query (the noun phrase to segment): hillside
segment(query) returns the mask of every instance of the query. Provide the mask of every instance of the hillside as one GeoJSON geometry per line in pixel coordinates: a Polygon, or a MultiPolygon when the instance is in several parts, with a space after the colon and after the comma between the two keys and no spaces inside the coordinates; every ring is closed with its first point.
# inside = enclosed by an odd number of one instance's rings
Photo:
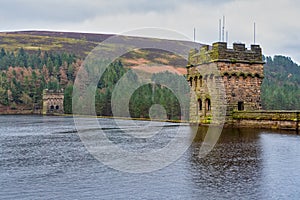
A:
{"type": "MultiPolygon", "coordinates": [[[[22,47],[25,51],[33,53],[39,51],[38,50],[59,53],[65,52],[63,53],[75,54],[77,58],[84,59],[88,54],[92,50],[100,43],[115,35],[107,34],[79,33],[69,32],[32,31],[19,31],[17,32],[4,32],[0,33],[0,49],[3,48],[8,51],[17,52],[22,47]]],[[[154,63],[158,64],[169,65],[175,67],[181,67],[186,65],[186,61],[176,55],[172,55],[172,53],[153,48],[154,49],[143,49],[132,51],[121,57],[122,63],[127,67],[137,66],[145,64],[150,64],[154,63]]],[[[118,41],[113,44],[105,44],[107,51],[115,51],[120,46],[127,44],[144,44],[156,47],[167,47],[171,49],[174,47],[188,50],[191,47],[199,48],[200,44],[187,41],[180,41],[152,38],[148,38],[125,36],[118,36],[118,41]]]]}
{"type": "Polygon", "coordinates": [[[300,66],[295,63],[288,57],[278,55],[273,57],[275,58],[269,57],[265,57],[264,73],[265,77],[263,81],[262,88],[262,104],[264,109],[289,110],[300,110],[300,66]]]}
{"type": "MultiPolygon", "coordinates": [[[[178,50],[186,56],[191,48],[199,48],[201,44],[184,41],[167,40],[154,38],[148,38],[124,36],[119,36],[111,42],[107,43],[107,39],[111,39],[114,35],[82,33],[37,31],[22,31],[18,32],[0,33],[0,113],[29,113],[33,111],[39,114],[42,104],[42,94],[44,89],[55,90],[64,88],[65,94],[64,108],[66,113],[72,113],[72,90],[74,81],[78,71],[86,56],[99,44],[105,49],[105,53],[109,54],[125,47],[134,47],[133,50],[126,53],[120,56],[107,72],[104,79],[99,84],[97,92],[97,114],[102,115],[111,115],[110,105],[110,98],[114,85],[104,80],[118,80],[129,68],[133,68],[139,71],[144,75],[155,73],[162,73],[166,70],[172,71],[181,75],[185,73],[185,68],[187,61],[180,56],[162,49],[178,50]],[[142,46],[148,48],[134,48],[137,46],[142,46]]],[[[164,88],[159,88],[157,94],[163,95],[158,97],[160,102],[168,106],[168,115],[172,118],[178,118],[178,109],[176,101],[169,91],[164,88]]],[[[132,115],[138,117],[143,117],[147,116],[147,110],[150,104],[140,103],[139,98],[133,98],[132,111],[132,115]],[[136,104],[140,105],[136,111],[136,104]]],[[[147,90],[147,94],[153,90],[147,90]]],[[[170,73],[165,76],[172,76],[170,73]]],[[[152,88],[152,85],[145,88],[152,88]]],[[[134,95],[137,97],[139,93],[134,95]]]]}
{"type": "MultiPolygon", "coordinates": [[[[30,52],[34,52],[39,50],[45,51],[60,52],[64,52],[73,53],[80,57],[85,57],[88,53],[90,51],[96,46],[97,46],[100,41],[90,40],[86,40],[83,34],[66,33],[38,31],[26,31],[22,32],[16,32],[0,33],[0,48],[3,48],[7,50],[16,52],[21,46],[25,50],[30,52]]],[[[110,36],[105,37],[101,35],[99,35],[99,38],[103,39],[103,40],[110,36]]]]}
{"type": "MultiPolygon", "coordinates": [[[[44,31],[24,31],[20,32],[0,33],[0,113],[27,113],[33,110],[41,107],[43,89],[65,89],[65,107],[68,108],[68,113],[72,112],[71,103],[72,86],[77,72],[87,54],[101,42],[114,35],[82,33],[50,32],[44,31]]],[[[112,64],[112,68],[106,73],[107,77],[103,80],[117,80],[130,68],[141,71],[146,74],[160,73],[167,77],[172,75],[162,73],[166,70],[173,72],[180,75],[185,74],[186,61],[179,56],[163,50],[159,50],[162,46],[171,49],[180,48],[187,52],[192,48],[198,48],[202,44],[193,43],[186,41],[176,41],[160,39],[120,36],[118,40],[105,46],[107,53],[112,52],[126,44],[142,44],[154,47],[145,49],[136,49],[121,56],[117,62],[112,64]]],[[[300,67],[296,64],[288,57],[278,55],[273,58],[269,57],[265,57],[264,80],[262,86],[262,97],[261,95],[263,109],[271,109],[300,110],[300,67]]],[[[99,86],[98,94],[99,99],[108,101],[101,102],[97,102],[99,109],[96,111],[101,115],[111,115],[111,111],[107,110],[113,89],[113,85],[104,81],[99,86]]],[[[170,105],[169,115],[175,118],[178,113],[176,106],[176,100],[164,88],[160,88],[159,92],[162,96],[159,97],[161,103],[170,105]]],[[[145,117],[149,106],[151,102],[147,106],[141,103],[137,98],[133,98],[132,111],[134,116],[139,117],[145,117]],[[135,110],[137,105],[146,106],[143,110],[135,110]]],[[[152,85],[147,85],[145,91],[148,91],[147,95],[151,94],[152,85]]]]}

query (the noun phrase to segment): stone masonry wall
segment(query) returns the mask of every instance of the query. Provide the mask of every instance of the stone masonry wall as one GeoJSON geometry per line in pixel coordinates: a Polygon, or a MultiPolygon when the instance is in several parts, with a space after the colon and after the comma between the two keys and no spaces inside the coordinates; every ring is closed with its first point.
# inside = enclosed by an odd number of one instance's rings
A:
{"type": "Polygon", "coordinates": [[[64,99],[64,95],[63,91],[57,91],[45,90],[43,93],[43,109],[42,114],[64,114],[64,109],[63,105],[64,99]]]}
{"type": "Polygon", "coordinates": [[[189,55],[189,60],[187,68],[187,79],[190,83],[192,90],[195,94],[194,101],[192,101],[190,111],[190,118],[194,123],[197,118],[200,118],[200,122],[209,123],[216,105],[217,106],[221,106],[219,102],[214,102],[214,99],[218,99],[221,97],[213,98],[218,89],[223,88],[218,86],[217,90],[214,88],[217,82],[222,82],[224,85],[228,121],[230,119],[233,111],[240,110],[261,110],[261,85],[264,77],[263,72],[262,52],[259,45],[252,45],[250,50],[246,49],[244,44],[233,44],[233,49],[228,49],[226,43],[222,42],[216,42],[211,48],[206,45],[201,47],[200,50],[192,49],[189,55]],[[216,72],[212,69],[214,68],[218,71],[216,72]]]}
{"type": "Polygon", "coordinates": [[[300,129],[300,111],[284,111],[280,110],[276,111],[271,111],[262,110],[258,111],[237,111],[233,112],[232,118],[232,122],[227,122],[227,126],[236,127],[240,127],[261,128],[283,129],[285,130],[296,130],[298,133],[300,129]]]}
{"type": "Polygon", "coordinates": [[[261,86],[263,78],[263,64],[238,63],[222,62],[218,62],[218,69],[222,75],[226,91],[227,104],[228,104],[230,110],[238,110],[238,102],[243,102],[244,110],[261,110],[261,86]]]}

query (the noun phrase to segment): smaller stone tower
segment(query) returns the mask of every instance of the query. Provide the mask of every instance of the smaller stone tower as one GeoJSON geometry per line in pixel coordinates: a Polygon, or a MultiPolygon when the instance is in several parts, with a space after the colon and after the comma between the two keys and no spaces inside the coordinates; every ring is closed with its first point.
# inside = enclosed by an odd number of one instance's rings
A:
{"type": "Polygon", "coordinates": [[[63,105],[64,99],[64,94],[63,90],[53,91],[55,90],[49,90],[47,89],[43,91],[43,110],[42,114],[46,115],[47,114],[64,114],[64,109],[63,105]]]}
{"type": "Polygon", "coordinates": [[[187,78],[196,97],[198,105],[191,105],[190,119],[192,122],[196,115],[200,118],[200,122],[207,122],[211,115],[211,110],[214,109],[214,103],[210,101],[213,94],[209,94],[208,82],[214,79],[214,74],[203,74],[201,69],[208,69],[213,65],[218,69],[219,76],[215,78],[219,79],[223,82],[226,96],[226,98],[228,120],[234,111],[251,110],[257,110],[261,109],[261,86],[264,75],[263,74],[263,70],[262,51],[259,45],[251,45],[250,49],[246,49],[245,44],[234,43],[232,49],[227,48],[227,43],[223,42],[216,42],[211,47],[207,45],[202,46],[200,50],[194,49],[190,51],[187,69],[187,78]]]}

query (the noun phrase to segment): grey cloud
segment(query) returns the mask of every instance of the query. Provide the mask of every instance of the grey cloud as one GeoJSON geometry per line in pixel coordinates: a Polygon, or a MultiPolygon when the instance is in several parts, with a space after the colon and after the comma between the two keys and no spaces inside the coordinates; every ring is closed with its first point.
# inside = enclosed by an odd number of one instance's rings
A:
{"type": "Polygon", "coordinates": [[[26,1],[14,0],[10,0],[12,1],[7,1],[1,5],[0,10],[0,16],[8,20],[33,21],[45,21],[69,22],[82,21],[98,16],[116,15],[121,14],[127,12],[131,13],[156,12],[162,12],[174,8],[174,5],[166,3],[170,1],[151,1],[153,2],[143,0],[125,1],[97,1],[93,2],[85,1],[77,1],[79,0],[71,1],[46,1],[32,0],[26,1]]]}
{"type": "Polygon", "coordinates": [[[218,39],[218,20],[223,14],[226,15],[226,27],[229,32],[229,39],[234,41],[239,40],[243,42],[248,41],[252,39],[252,27],[253,21],[257,21],[257,41],[264,44],[263,49],[266,53],[271,54],[285,52],[289,52],[291,57],[295,58],[300,61],[297,49],[300,44],[298,35],[300,28],[296,21],[299,17],[298,9],[300,6],[300,2],[295,0],[280,1],[276,2],[271,0],[161,0],[62,0],[10,0],[1,2],[0,11],[0,26],[2,30],[39,29],[90,32],[108,32],[119,33],[123,31],[145,26],[150,27],[161,27],[178,31],[192,37],[193,27],[197,28],[197,36],[202,42],[209,43],[218,39]]]}
{"type": "Polygon", "coordinates": [[[93,8],[89,8],[89,6],[84,4],[80,3],[80,1],[76,1],[72,3],[67,1],[63,3],[56,1],[38,1],[34,0],[26,1],[13,0],[5,2],[1,5],[0,10],[0,16],[8,20],[31,21],[40,21],[44,20],[45,22],[50,21],[69,21],[67,22],[74,21],[81,21],[88,18],[93,17],[95,12],[92,11],[93,8]]]}
{"type": "Polygon", "coordinates": [[[121,6],[127,10],[129,11],[138,12],[164,12],[173,11],[177,8],[182,7],[180,6],[192,4],[197,7],[198,5],[199,7],[199,12],[202,4],[210,4],[212,5],[218,3],[218,4],[222,4],[233,1],[235,0],[127,0],[123,1],[119,0],[118,3],[114,3],[113,6],[121,6]]]}
{"type": "Polygon", "coordinates": [[[26,1],[18,0],[11,0],[1,4],[0,11],[0,16],[8,20],[35,21],[66,22],[75,22],[87,20],[97,16],[108,16],[119,15],[123,13],[130,13],[141,14],[151,12],[161,13],[174,11],[180,6],[188,4],[194,4],[200,8],[201,4],[227,3],[233,0],[184,0],[186,1],[172,0],[119,0],[109,1],[105,0],[97,1],[63,0],[65,1],[51,0],[46,0],[42,1],[38,0],[30,0],[26,1]]]}

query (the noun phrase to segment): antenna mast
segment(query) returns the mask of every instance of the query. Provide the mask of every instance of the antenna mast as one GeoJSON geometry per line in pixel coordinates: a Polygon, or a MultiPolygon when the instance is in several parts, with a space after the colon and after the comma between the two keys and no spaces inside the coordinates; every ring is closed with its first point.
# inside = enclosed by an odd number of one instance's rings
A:
{"type": "Polygon", "coordinates": [[[221,31],[222,27],[221,29],[222,24],[221,26],[222,22],[221,21],[223,20],[219,19],[219,42],[221,42],[221,31]]]}
{"type": "Polygon", "coordinates": [[[254,45],[256,42],[256,23],[254,21],[254,45]]]}
{"type": "Polygon", "coordinates": [[[194,37],[194,41],[195,43],[196,35],[196,28],[194,28],[194,32],[193,33],[194,37]]]}
{"type": "Polygon", "coordinates": [[[222,34],[222,42],[224,42],[225,26],[225,16],[223,16],[223,21],[222,34]]]}
{"type": "Polygon", "coordinates": [[[226,43],[228,43],[228,31],[226,31],[226,43]]]}

